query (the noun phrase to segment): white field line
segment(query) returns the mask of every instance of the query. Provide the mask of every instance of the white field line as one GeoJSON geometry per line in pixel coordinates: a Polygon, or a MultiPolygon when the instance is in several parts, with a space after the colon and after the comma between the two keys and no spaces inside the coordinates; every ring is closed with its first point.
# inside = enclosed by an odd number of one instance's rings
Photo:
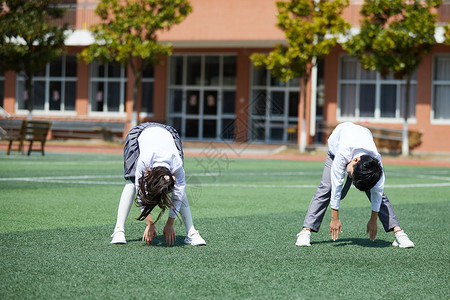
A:
{"type": "MultiPolygon", "coordinates": [[[[116,182],[114,181],[110,182],[86,180],[87,179],[96,179],[115,178],[119,179],[120,177],[116,175],[85,175],[83,176],[45,177],[30,177],[8,178],[0,178],[0,181],[14,181],[31,182],[54,183],[72,184],[107,185],[123,185],[125,182],[116,182]]],[[[213,184],[203,183],[205,184],[187,184],[188,186],[209,187],[228,187],[257,188],[314,188],[318,185],[291,185],[269,184],[235,184],[231,183],[213,184]]],[[[385,185],[386,188],[409,188],[432,187],[443,187],[450,186],[450,182],[443,183],[432,183],[410,184],[385,185]]],[[[273,175],[273,173],[255,173],[255,175],[273,175]]],[[[284,173],[278,173],[277,175],[293,174],[289,172],[284,173]]],[[[239,173],[239,175],[248,175],[254,173],[239,173]]],[[[439,177],[435,179],[448,180],[447,178],[441,178],[439,177]]],[[[198,176],[195,172],[192,176],[198,176]]],[[[426,176],[425,176],[427,178],[431,178],[426,176]]]]}
{"type": "MultiPolygon", "coordinates": [[[[450,177],[437,176],[433,175],[419,174],[411,174],[410,176],[415,178],[428,179],[434,179],[439,180],[450,181],[450,177]]],[[[406,174],[395,173],[390,173],[388,174],[389,176],[404,177],[405,175],[406,174]]],[[[446,173],[445,175],[447,175],[446,173]]]]}
{"type": "Polygon", "coordinates": [[[229,172],[214,172],[209,173],[207,172],[203,172],[201,173],[188,173],[187,176],[205,177],[210,176],[218,176],[222,177],[231,176],[292,176],[299,175],[297,176],[308,175],[320,175],[323,173],[321,172],[246,172],[248,173],[236,172],[231,173],[229,172]]]}
{"type": "MultiPolygon", "coordinates": [[[[98,162],[96,161],[69,161],[51,162],[51,163],[47,161],[11,161],[10,163],[14,164],[15,165],[28,165],[31,163],[34,165],[40,165],[38,164],[45,165],[50,165],[48,164],[55,165],[85,165],[98,164],[98,162]]],[[[119,165],[124,163],[120,161],[115,160],[117,161],[103,161],[100,163],[104,165],[109,164],[115,164],[119,165]]],[[[2,163],[9,163],[9,161],[2,161],[2,163]]]]}

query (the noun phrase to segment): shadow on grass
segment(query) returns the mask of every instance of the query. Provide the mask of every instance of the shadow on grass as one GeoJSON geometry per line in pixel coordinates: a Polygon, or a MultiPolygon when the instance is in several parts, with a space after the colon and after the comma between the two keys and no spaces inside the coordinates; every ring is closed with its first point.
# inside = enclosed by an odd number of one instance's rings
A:
{"type": "Polygon", "coordinates": [[[147,246],[166,247],[179,247],[186,246],[186,244],[184,242],[185,236],[183,236],[177,235],[176,238],[174,245],[170,246],[166,244],[165,240],[162,235],[160,235],[155,238],[150,245],[145,245],[143,241],[142,242],[142,238],[134,239],[127,240],[127,243],[143,243],[141,244],[147,246]]]}
{"type": "Polygon", "coordinates": [[[325,244],[334,243],[333,247],[339,247],[351,245],[355,245],[365,247],[379,248],[383,248],[392,247],[392,242],[381,240],[370,241],[368,238],[348,238],[344,239],[339,239],[336,241],[332,241],[332,240],[316,242],[311,242],[311,244],[325,244]]]}

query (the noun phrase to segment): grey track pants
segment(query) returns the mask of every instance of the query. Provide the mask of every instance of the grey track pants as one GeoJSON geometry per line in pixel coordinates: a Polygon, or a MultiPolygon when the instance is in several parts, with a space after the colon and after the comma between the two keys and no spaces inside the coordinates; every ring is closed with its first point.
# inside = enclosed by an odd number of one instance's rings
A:
{"type": "MultiPolygon", "coordinates": [[[[332,157],[328,154],[325,164],[321,180],[319,185],[310,203],[304,222],[303,227],[309,228],[314,232],[318,232],[330,201],[331,193],[331,166],[333,161],[332,157]]],[[[398,220],[391,204],[385,193],[383,193],[381,207],[378,216],[386,232],[392,231],[394,227],[399,226],[398,220]]],[[[370,190],[366,194],[370,202],[370,190]]],[[[343,190],[343,195],[345,194],[343,190]]]]}

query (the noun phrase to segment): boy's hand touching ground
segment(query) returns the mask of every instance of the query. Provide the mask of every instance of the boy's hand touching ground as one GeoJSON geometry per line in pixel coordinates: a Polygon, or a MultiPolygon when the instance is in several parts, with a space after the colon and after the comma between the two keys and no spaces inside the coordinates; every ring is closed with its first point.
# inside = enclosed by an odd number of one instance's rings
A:
{"type": "Polygon", "coordinates": [[[378,212],[376,212],[372,211],[372,214],[370,219],[367,225],[367,229],[366,233],[369,234],[369,239],[374,242],[377,235],[377,222],[378,212]]]}
{"type": "Polygon", "coordinates": [[[330,230],[331,238],[335,241],[338,239],[339,233],[342,233],[342,225],[340,219],[339,220],[338,210],[332,209],[332,218],[330,224],[330,230]]]}

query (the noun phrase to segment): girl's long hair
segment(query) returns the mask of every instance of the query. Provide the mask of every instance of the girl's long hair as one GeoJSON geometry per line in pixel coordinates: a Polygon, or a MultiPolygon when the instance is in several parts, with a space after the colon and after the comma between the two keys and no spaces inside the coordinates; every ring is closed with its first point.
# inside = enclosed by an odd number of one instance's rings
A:
{"type": "Polygon", "coordinates": [[[174,187],[175,181],[170,170],[164,167],[156,167],[149,170],[144,170],[142,175],[138,182],[138,189],[136,203],[139,206],[143,209],[137,220],[142,221],[148,216],[155,206],[161,207],[161,211],[156,219],[155,223],[159,220],[165,211],[166,208],[174,208],[171,199],[171,193],[174,187]]]}

